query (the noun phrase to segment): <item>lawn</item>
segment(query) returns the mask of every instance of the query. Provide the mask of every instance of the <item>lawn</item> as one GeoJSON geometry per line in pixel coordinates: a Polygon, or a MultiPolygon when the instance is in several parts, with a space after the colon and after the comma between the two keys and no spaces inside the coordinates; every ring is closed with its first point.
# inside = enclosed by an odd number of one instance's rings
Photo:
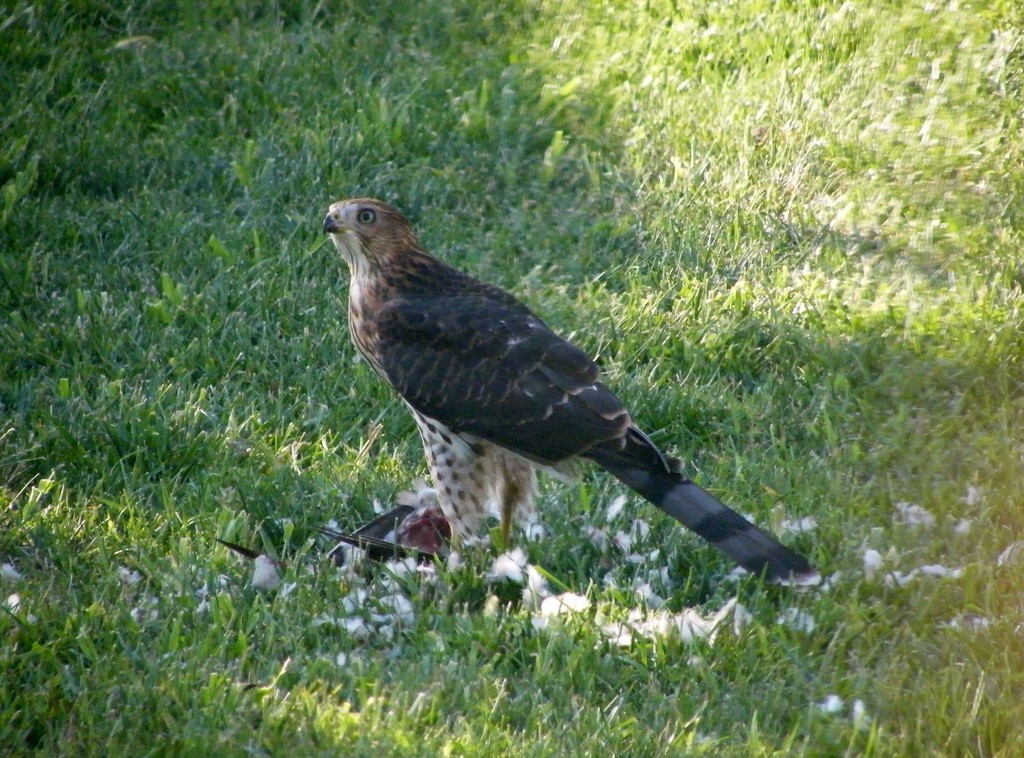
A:
{"type": "Polygon", "coordinates": [[[943,2],[473,2],[79,2],[10,2],[0,14],[0,188],[0,753],[54,755],[366,755],[1021,756],[1024,747],[1024,13],[1014,0],[943,2]],[[491,577],[499,547],[466,550],[460,564],[335,568],[316,527],[358,527],[426,473],[409,414],[355,354],[346,327],[347,270],[319,230],[329,202],[366,194],[403,208],[428,250],[527,301],[551,326],[597,356],[607,380],[658,444],[682,458],[693,478],[809,556],[827,581],[803,592],[733,575],[726,559],[599,472],[541,487],[545,535],[517,541],[527,585],[491,577]],[[277,588],[253,586],[253,565],[215,542],[220,537],[281,558],[277,588]],[[539,602],[563,592],[575,611],[539,602]]]}

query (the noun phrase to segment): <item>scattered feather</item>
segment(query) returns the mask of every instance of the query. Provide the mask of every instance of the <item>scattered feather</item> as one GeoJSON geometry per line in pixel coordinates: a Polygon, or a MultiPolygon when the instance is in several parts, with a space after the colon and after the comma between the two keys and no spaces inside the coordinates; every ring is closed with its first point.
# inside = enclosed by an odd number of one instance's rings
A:
{"type": "Polygon", "coordinates": [[[824,713],[831,714],[835,714],[841,712],[844,707],[844,701],[838,695],[830,694],[818,705],[818,709],[824,713]]]}
{"type": "Polygon", "coordinates": [[[884,578],[885,586],[901,588],[908,584],[917,577],[918,573],[915,569],[910,572],[904,573],[905,572],[894,571],[887,573],[884,578]]]}
{"type": "Polygon", "coordinates": [[[873,580],[884,564],[884,560],[881,554],[877,550],[869,549],[864,552],[863,562],[865,578],[869,580],[873,580]]]}
{"type": "Polygon", "coordinates": [[[416,572],[424,583],[435,583],[438,579],[438,575],[437,566],[433,563],[421,563],[417,562],[416,572]]]}
{"type": "Polygon", "coordinates": [[[628,498],[625,494],[617,496],[613,499],[607,508],[605,514],[605,521],[610,522],[620,516],[628,502],[628,498]]]}
{"type": "Polygon", "coordinates": [[[866,707],[862,699],[855,699],[851,711],[852,720],[855,727],[859,729],[864,729],[869,726],[871,720],[866,711],[866,707]]]}
{"type": "Polygon", "coordinates": [[[535,629],[540,630],[548,628],[552,618],[573,613],[585,611],[591,606],[588,599],[574,593],[567,592],[556,596],[550,596],[544,599],[538,610],[530,620],[535,629]]]}
{"type": "Polygon", "coordinates": [[[942,578],[950,578],[954,579],[959,578],[963,575],[963,568],[950,568],[936,564],[922,565],[918,570],[922,575],[931,577],[942,578]]]}
{"type": "Polygon", "coordinates": [[[842,576],[842,572],[838,571],[823,577],[819,575],[817,583],[809,580],[803,583],[798,582],[790,584],[795,586],[799,589],[805,589],[811,586],[816,586],[818,590],[822,593],[831,591],[837,587],[842,576]]]}
{"type": "Polygon", "coordinates": [[[936,522],[935,516],[928,510],[918,505],[902,501],[896,503],[895,506],[897,513],[894,519],[897,524],[915,528],[930,528],[934,526],[936,522]]]}
{"type": "Polygon", "coordinates": [[[979,632],[992,626],[992,619],[974,615],[955,616],[948,621],[941,624],[939,627],[972,632],[979,632]]]}
{"type": "Polygon", "coordinates": [[[542,601],[549,597],[551,593],[546,580],[542,574],[532,565],[527,565],[525,569],[526,581],[522,595],[524,604],[529,608],[533,609],[542,605],[542,601]]]}
{"type": "Polygon", "coordinates": [[[652,639],[678,634],[679,639],[686,644],[692,644],[699,639],[713,641],[721,622],[732,612],[737,603],[736,598],[731,598],[716,613],[706,616],[694,609],[689,608],[675,614],[660,610],[652,613],[645,613],[638,608],[631,611],[626,622],[607,624],[602,627],[603,634],[614,644],[620,646],[629,646],[636,635],[652,639]]]}
{"type": "Polygon", "coordinates": [[[372,630],[364,619],[357,617],[345,618],[341,623],[342,627],[347,634],[353,638],[359,640],[365,640],[371,635],[372,630]]]}
{"type": "Polygon", "coordinates": [[[148,35],[137,35],[121,38],[111,47],[116,50],[122,50],[134,48],[144,48],[155,42],[155,38],[148,35]]]}
{"type": "Polygon", "coordinates": [[[664,599],[655,591],[650,583],[639,581],[634,585],[634,591],[638,599],[646,606],[650,608],[661,608],[664,604],[664,599]]]}
{"type": "Polygon", "coordinates": [[[118,569],[118,576],[121,583],[129,586],[133,586],[141,582],[143,578],[140,572],[123,566],[118,569]]]}
{"type": "Polygon", "coordinates": [[[628,647],[632,645],[633,637],[629,628],[624,624],[610,624],[605,626],[601,629],[611,644],[618,647],[628,647]]]}
{"type": "Polygon", "coordinates": [[[310,627],[317,629],[327,626],[333,626],[339,628],[343,628],[344,626],[345,619],[332,615],[323,614],[312,618],[310,622],[310,627]]]}
{"type": "Polygon", "coordinates": [[[733,617],[733,630],[734,634],[738,635],[753,621],[753,614],[741,604],[737,603],[734,608],[733,617]]]}
{"type": "Polygon", "coordinates": [[[371,621],[380,624],[397,622],[407,624],[412,622],[415,618],[414,610],[411,601],[403,594],[394,594],[380,598],[379,602],[382,612],[371,614],[371,621]]]}
{"type": "Polygon", "coordinates": [[[437,494],[436,489],[428,485],[426,481],[420,477],[416,477],[412,483],[412,491],[405,491],[398,493],[395,499],[398,504],[412,506],[418,508],[428,507],[437,504],[437,494]]]}
{"type": "Polygon", "coordinates": [[[602,552],[606,550],[608,545],[609,539],[607,530],[591,525],[587,525],[585,529],[586,536],[592,544],[602,552]]]}
{"type": "Polygon", "coordinates": [[[404,577],[416,574],[418,571],[418,562],[413,556],[408,556],[403,558],[392,559],[385,562],[385,567],[394,575],[398,577],[404,577]]]}
{"type": "Polygon", "coordinates": [[[793,629],[798,632],[811,633],[816,629],[816,623],[814,617],[808,612],[795,607],[790,607],[777,617],[776,624],[783,625],[793,629]]]}
{"type": "Polygon", "coordinates": [[[737,582],[748,576],[750,572],[740,566],[735,566],[724,577],[726,581],[737,582]]]}
{"type": "Polygon", "coordinates": [[[532,542],[541,541],[546,535],[546,530],[541,522],[534,520],[529,520],[524,523],[522,528],[525,539],[532,542]]]}
{"type": "Polygon", "coordinates": [[[628,554],[632,546],[633,540],[632,536],[622,531],[620,531],[612,538],[611,543],[622,552],[628,554]]]}
{"type": "Polygon", "coordinates": [[[1017,541],[1012,543],[1002,551],[997,560],[997,565],[1002,566],[1008,563],[1018,563],[1024,556],[1024,541],[1017,541]]]}
{"type": "Polygon", "coordinates": [[[271,591],[277,588],[280,584],[281,580],[274,561],[266,555],[259,555],[254,560],[254,569],[251,581],[251,586],[262,591],[271,591]]]}
{"type": "Polygon", "coordinates": [[[967,506],[972,507],[979,505],[982,500],[982,488],[972,485],[967,487],[967,490],[965,494],[961,499],[967,506]]]}
{"type": "Polygon", "coordinates": [[[15,582],[20,580],[24,577],[19,573],[14,565],[10,563],[5,563],[0,566],[0,579],[10,582],[15,582]]]}
{"type": "Polygon", "coordinates": [[[527,563],[526,555],[521,548],[516,548],[511,551],[503,553],[496,558],[486,576],[487,581],[492,582],[505,580],[521,584],[525,582],[525,570],[527,563]]]}
{"type": "Polygon", "coordinates": [[[812,531],[818,527],[817,519],[813,517],[806,517],[797,519],[783,519],[780,526],[780,531],[784,534],[798,534],[812,531]]]}
{"type": "Polygon", "coordinates": [[[907,572],[893,571],[886,573],[884,579],[886,586],[904,587],[919,577],[945,578],[956,579],[963,575],[963,568],[949,568],[935,564],[915,568],[907,572]]]}
{"type": "Polygon", "coordinates": [[[591,602],[584,596],[570,592],[566,592],[558,595],[552,596],[545,598],[540,607],[540,615],[545,616],[555,616],[582,612],[590,608],[591,602]]]}
{"type": "Polygon", "coordinates": [[[643,519],[637,518],[632,522],[631,529],[631,533],[634,540],[641,541],[647,538],[650,532],[650,527],[647,521],[643,519]]]}
{"type": "Polygon", "coordinates": [[[655,548],[648,553],[631,553],[626,556],[626,561],[635,565],[642,565],[646,563],[650,563],[656,561],[663,552],[655,548]]]}
{"type": "Polygon", "coordinates": [[[141,605],[131,609],[130,614],[136,624],[141,624],[145,622],[153,622],[158,620],[159,616],[158,609],[158,599],[152,595],[144,599],[141,605]]]}
{"type": "Polygon", "coordinates": [[[351,592],[342,599],[342,609],[347,615],[351,615],[363,608],[369,593],[364,588],[357,588],[351,592]]]}

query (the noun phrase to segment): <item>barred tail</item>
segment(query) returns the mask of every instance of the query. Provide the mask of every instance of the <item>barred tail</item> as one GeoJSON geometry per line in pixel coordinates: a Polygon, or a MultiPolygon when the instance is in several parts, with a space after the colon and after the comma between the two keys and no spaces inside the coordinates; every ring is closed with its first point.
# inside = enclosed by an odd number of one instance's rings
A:
{"type": "Polygon", "coordinates": [[[769,580],[805,584],[816,582],[818,575],[806,558],[785,546],[675,470],[656,447],[637,429],[631,428],[625,437],[607,442],[590,449],[585,455],[660,509],[699,535],[740,566],[769,580]]]}

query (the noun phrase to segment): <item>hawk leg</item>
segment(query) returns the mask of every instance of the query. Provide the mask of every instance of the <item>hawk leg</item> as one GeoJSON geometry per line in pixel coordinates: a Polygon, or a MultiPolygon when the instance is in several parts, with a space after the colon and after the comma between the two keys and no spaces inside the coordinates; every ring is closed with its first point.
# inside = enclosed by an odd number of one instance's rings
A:
{"type": "Polygon", "coordinates": [[[534,516],[533,498],[536,491],[536,476],[533,464],[502,448],[473,436],[456,433],[435,420],[413,411],[421,436],[427,461],[435,485],[439,506],[451,525],[453,544],[479,534],[483,522],[493,507],[497,509],[504,544],[509,544],[513,522],[534,516]]]}

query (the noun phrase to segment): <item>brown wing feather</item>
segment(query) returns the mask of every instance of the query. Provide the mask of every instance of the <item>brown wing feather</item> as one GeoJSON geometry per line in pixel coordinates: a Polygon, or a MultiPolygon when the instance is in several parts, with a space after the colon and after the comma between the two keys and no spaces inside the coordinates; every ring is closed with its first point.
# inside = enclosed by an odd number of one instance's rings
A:
{"type": "Polygon", "coordinates": [[[441,285],[431,292],[406,290],[381,308],[377,321],[384,370],[389,380],[412,407],[457,432],[469,432],[540,463],[551,464],[582,453],[595,444],[620,436],[630,424],[629,415],[615,396],[598,381],[599,369],[583,351],[558,336],[511,295],[461,275],[457,291],[441,285]]]}

